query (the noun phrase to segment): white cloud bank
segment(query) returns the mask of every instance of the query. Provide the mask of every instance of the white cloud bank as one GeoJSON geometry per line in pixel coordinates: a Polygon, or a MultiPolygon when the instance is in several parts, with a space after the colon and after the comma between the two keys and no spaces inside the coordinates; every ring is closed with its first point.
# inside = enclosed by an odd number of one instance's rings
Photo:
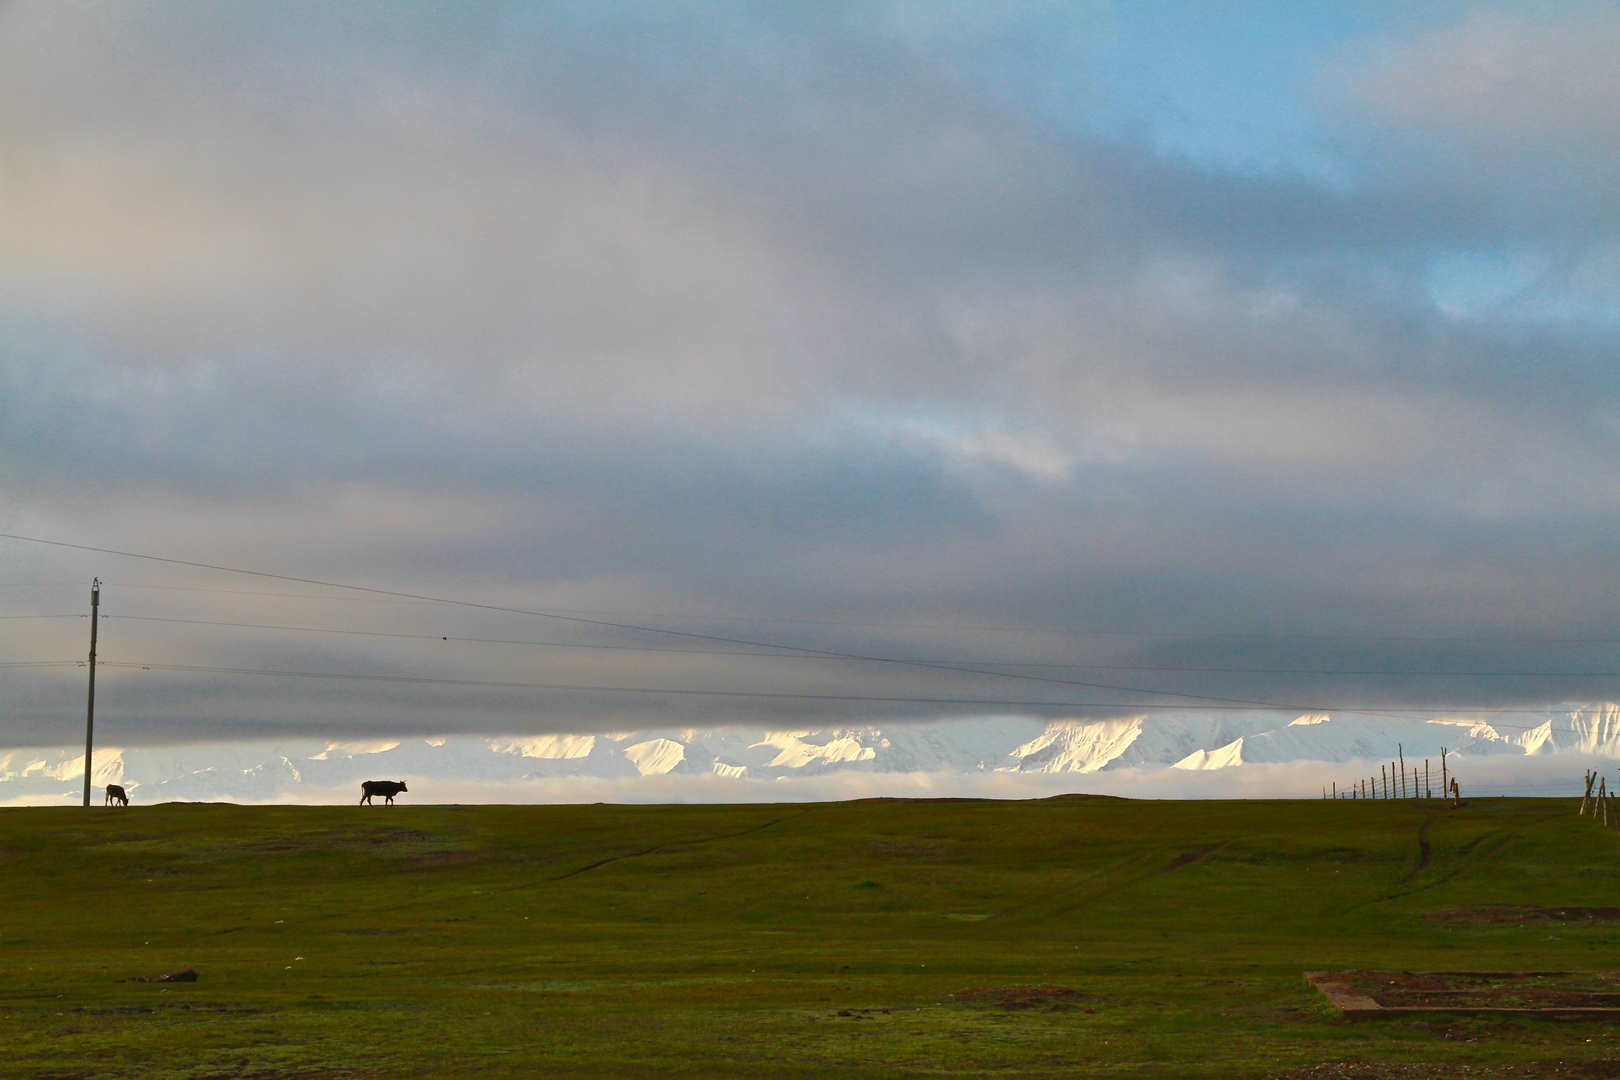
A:
{"type": "MultiPolygon", "coordinates": [[[[1468,794],[1569,794],[1586,768],[1620,762],[1620,705],[1602,704],[1531,713],[1442,719],[1200,714],[1049,723],[1012,718],[932,724],[788,731],[724,728],[500,739],[462,737],[338,743],[196,745],[168,750],[103,749],[96,758],[94,785],[123,784],[136,802],[344,803],[354,801],[363,779],[405,779],[415,801],[434,803],[711,802],[795,802],[877,797],[1039,798],[1071,791],[1145,798],[1303,798],[1382,776],[1404,757],[1411,791],[1440,792],[1441,749],[1468,794]]],[[[71,805],[82,791],[83,756],[70,749],[19,749],[0,754],[0,805],[71,805]]]]}

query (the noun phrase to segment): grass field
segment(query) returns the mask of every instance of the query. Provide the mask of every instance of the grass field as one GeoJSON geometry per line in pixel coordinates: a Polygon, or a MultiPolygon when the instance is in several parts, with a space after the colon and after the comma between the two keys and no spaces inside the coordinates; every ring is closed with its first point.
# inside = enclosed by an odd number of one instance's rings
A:
{"type": "Polygon", "coordinates": [[[1029,802],[880,800],[829,804],[720,806],[246,807],[211,805],[0,811],[0,1077],[400,1077],[1421,1076],[1620,1076],[1620,1033],[1597,1021],[1436,1018],[1346,1023],[1302,982],[1305,969],[1620,969],[1620,923],[1481,914],[1488,905],[1620,906],[1620,836],[1576,815],[1574,800],[1478,800],[1458,811],[1415,802],[1155,802],[1062,798],[1029,802]],[[1003,992],[952,997],[967,988],[1067,986],[1022,1009],[1003,992]],[[189,967],[196,983],[125,982],[189,967]]]}

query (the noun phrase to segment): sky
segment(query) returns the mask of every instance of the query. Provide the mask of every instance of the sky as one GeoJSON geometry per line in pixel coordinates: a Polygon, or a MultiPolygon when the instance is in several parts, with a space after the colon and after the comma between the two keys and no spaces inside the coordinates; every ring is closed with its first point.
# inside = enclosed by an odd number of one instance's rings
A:
{"type": "Polygon", "coordinates": [[[89,579],[103,580],[97,729],[122,746],[305,735],[619,730],[661,724],[902,722],[966,715],[1105,716],[1165,707],[1464,711],[1607,699],[1620,695],[1620,184],[1620,6],[1582,3],[893,2],[804,4],[53,3],[0,5],[0,533],[0,574],[0,742],[68,744],[82,732],[89,579]]]}

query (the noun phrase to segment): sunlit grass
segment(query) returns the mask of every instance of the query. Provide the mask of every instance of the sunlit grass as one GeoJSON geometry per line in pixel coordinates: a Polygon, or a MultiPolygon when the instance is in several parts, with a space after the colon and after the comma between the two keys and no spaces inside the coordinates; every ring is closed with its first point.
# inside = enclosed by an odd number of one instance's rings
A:
{"type": "Polygon", "coordinates": [[[1618,968],[1615,922],[1482,922],[1437,917],[1452,909],[1485,904],[1615,906],[1620,878],[1620,835],[1600,829],[1565,800],[1481,800],[1458,812],[1421,802],[1142,802],[1060,799],[1029,802],[881,800],[819,805],[310,808],[203,805],[0,812],[0,1077],[790,1076],[1303,1076],[1324,1061],[1430,1063],[1436,1074],[1608,1057],[1608,1026],[1594,1022],[1414,1020],[1348,1025],[1301,981],[1305,969],[1618,968]],[[957,1002],[955,990],[1016,984],[1060,984],[1080,993],[1027,1009],[957,1002]],[[192,967],[197,983],[121,982],[192,967]],[[1420,870],[1418,833],[1427,821],[1432,860],[1420,870]]]}

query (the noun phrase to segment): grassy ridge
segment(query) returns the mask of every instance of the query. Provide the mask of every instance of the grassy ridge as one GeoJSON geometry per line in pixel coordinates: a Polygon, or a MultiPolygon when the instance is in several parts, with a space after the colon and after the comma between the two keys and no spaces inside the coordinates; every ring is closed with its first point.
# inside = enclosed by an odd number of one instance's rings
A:
{"type": "Polygon", "coordinates": [[[1615,922],[1486,922],[1435,916],[1476,905],[1620,905],[1620,837],[1576,816],[1573,800],[1477,800],[1459,812],[1414,802],[1143,802],[1061,799],[1026,802],[884,800],[815,805],[310,808],[207,805],[0,811],[0,1077],[795,1076],[1254,1076],[1391,1075],[1322,1062],[1384,1063],[1406,1075],[1541,1075],[1563,1060],[1603,1074],[1620,1049],[1601,1022],[1414,1020],[1347,1025],[1301,982],[1306,968],[1619,968],[1615,922]],[[1010,1010],[959,1003],[948,995],[967,987],[1057,983],[1083,992],[1052,1007],[1010,1010]],[[118,982],[186,967],[201,973],[192,985],[118,982]]]}

